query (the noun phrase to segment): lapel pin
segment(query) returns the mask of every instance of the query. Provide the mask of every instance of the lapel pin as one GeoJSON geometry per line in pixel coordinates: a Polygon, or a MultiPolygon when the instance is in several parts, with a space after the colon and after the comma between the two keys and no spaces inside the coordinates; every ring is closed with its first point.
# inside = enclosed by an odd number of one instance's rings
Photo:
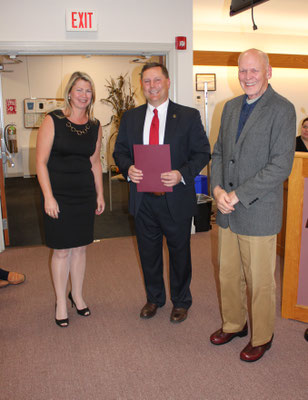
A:
{"type": "Polygon", "coordinates": [[[175,119],[176,118],[176,114],[173,114],[173,118],[175,119]]]}

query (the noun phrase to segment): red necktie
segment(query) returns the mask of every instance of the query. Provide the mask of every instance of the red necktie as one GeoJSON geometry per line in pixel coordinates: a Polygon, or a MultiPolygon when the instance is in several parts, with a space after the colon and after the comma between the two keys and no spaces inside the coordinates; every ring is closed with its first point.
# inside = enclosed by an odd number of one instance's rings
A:
{"type": "Polygon", "coordinates": [[[154,115],[151,123],[150,130],[149,144],[151,145],[155,144],[159,144],[159,122],[158,113],[157,109],[153,109],[154,115]]]}

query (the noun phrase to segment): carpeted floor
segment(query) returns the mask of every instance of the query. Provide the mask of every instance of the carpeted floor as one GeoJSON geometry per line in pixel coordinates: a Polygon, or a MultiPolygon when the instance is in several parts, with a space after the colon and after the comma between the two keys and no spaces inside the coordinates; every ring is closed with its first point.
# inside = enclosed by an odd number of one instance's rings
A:
{"type": "Polygon", "coordinates": [[[308,345],[303,336],[307,325],[296,321],[282,319],[280,315],[280,267],[277,268],[277,315],[275,337],[272,348],[259,362],[248,364],[239,360],[239,353],[248,342],[249,338],[237,338],[225,346],[214,347],[209,341],[209,335],[221,325],[216,292],[215,277],[217,242],[217,229],[215,225],[211,231],[198,233],[192,236],[193,279],[192,284],[193,304],[186,321],[178,325],[169,323],[171,308],[170,300],[152,320],[140,320],[139,312],[145,301],[145,297],[134,236],[103,240],[89,246],[84,296],[93,314],[87,318],[79,316],[74,309],[69,309],[70,326],[62,330],[54,322],[54,295],[50,278],[50,251],[43,246],[9,248],[0,254],[0,265],[25,273],[28,279],[23,285],[6,287],[0,291],[0,331],[1,337],[0,400],[218,400],[303,400],[308,398],[308,345]]]}

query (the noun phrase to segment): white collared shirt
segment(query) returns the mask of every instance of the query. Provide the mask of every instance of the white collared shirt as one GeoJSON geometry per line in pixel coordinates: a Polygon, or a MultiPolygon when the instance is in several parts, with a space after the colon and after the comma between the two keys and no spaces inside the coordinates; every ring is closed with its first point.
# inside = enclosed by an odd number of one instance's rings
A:
{"type": "Polygon", "coordinates": [[[159,144],[164,144],[165,131],[166,123],[167,111],[169,103],[169,99],[166,100],[166,101],[157,107],[154,107],[148,103],[147,108],[144,125],[143,132],[143,144],[148,145],[149,143],[150,128],[154,114],[154,109],[156,108],[158,112],[159,124],[159,144]]]}

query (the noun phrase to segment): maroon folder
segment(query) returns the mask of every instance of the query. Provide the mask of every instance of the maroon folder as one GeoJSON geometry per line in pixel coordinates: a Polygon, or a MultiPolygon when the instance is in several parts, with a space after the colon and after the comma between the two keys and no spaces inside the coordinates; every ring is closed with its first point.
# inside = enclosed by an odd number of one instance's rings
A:
{"type": "Polygon", "coordinates": [[[162,145],[138,145],[134,144],[134,153],[135,167],[143,171],[143,178],[141,182],[137,184],[137,192],[172,192],[174,188],[165,186],[161,181],[161,173],[171,171],[170,144],[162,145]]]}

